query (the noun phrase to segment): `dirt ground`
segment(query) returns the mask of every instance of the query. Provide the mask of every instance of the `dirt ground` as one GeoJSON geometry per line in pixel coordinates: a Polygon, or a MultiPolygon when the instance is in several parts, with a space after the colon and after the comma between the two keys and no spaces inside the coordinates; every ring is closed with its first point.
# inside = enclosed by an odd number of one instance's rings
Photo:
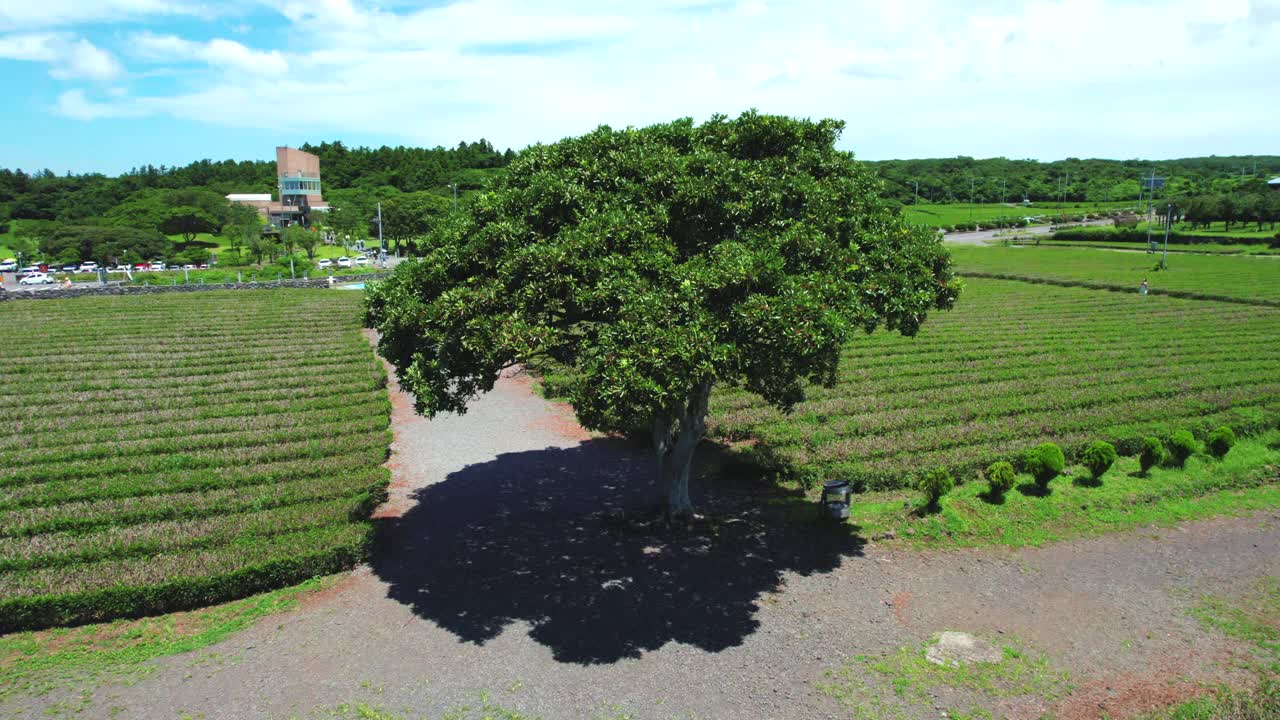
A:
{"type": "MultiPolygon", "coordinates": [[[[379,541],[374,561],[328,592],[199,653],[163,659],[156,671],[134,686],[102,686],[77,717],[208,718],[316,717],[343,703],[366,702],[409,717],[434,717],[480,699],[541,718],[849,718],[852,711],[819,689],[818,682],[859,655],[876,656],[923,643],[942,630],[962,630],[1041,653],[1072,677],[1070,695],[1050,702],[1014,698],[994,710],[1011,717],[1122,717],[1201,692],[1203,680],[1236,679],[1230,661],[1241,649],[1188,616],[1202,594],[1234,595],[1262,576],[1280,575],[1280,513],[1149,529],[1036,549],[917,552],[804,529],[778,529],[746,519],[714,534],[654,534],[614,523],[619,512],[646,507],[658,497],[649,456],[623,440],[591,437],[574,423],[567,409],[535,396],[526,377],[506,377],[465,415],[422,420],[394,385],[393,489],[388,504],[378,513],[379,541]]],[[[936,702],[905,708],[901,717],[937,717],[950,700],[942,693],[936,702]]],[[[726,494],[695,487],[695,501],[705,507],[733,506],[726,494]]],[[[38,717],[60,696],[33,698],[20,714],[38,717]]]]}

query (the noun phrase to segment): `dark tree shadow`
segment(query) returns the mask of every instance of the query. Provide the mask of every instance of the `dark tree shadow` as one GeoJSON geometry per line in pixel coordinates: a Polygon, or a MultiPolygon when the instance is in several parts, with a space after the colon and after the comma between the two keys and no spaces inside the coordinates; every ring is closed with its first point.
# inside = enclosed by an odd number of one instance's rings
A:
{"type": "Polygon", "coordinates": [[[1077,476],[1073,476],[1072,481],[1073,485],[1080,487],[1087,487],[1092,488],[1101,487],[1103,483],[1101,478],[1094,477],[1091,475],[1081,475],[1077,476]]]}
{"type": "Polygon", "coordinates": [[[466,642],[481,644],[498,636],[509,624],[528,623],[530,637],[550,648],[559,662],[609,663],[677,642],[716,652],[737,645],[757,629],[756,606],[761,594],[778,589],[784,572],[807,574],[832,571],[848,556],[860,554],[861,541],[846,528],[817,522],[796,522],[796,499],[760,497],[761,490],[748,481],[698,479],[691,486],[694,501],[709,520],[689,527],[633,522],[660,499],[651,457],[623,439],[597,439],[573,448],[503,454],[490,462],[470,466],[417,493],[418,504],[403,517],[380,520],[373,570],[390,585],[388,595],[466,642]]]}
{"type": "Polygon", "coordinates": [[[942,509],[941,505],[939,501],[917,503],[912,510],[912,514],[921,518],[935,515],[941,513],[942,509]]]}
{"type": "Polygon", "coordinates": [[[977,495],[977,497],[984,502],[993,505],[1003,505],[1006,501],[1006,493],[997,493],[989,489],[977,495]]]}
{"type": "Polygon", "coordinates": [[[1046,497],[1052,493],[1051,487],[1045,486],[1041,486],[1035,483],[1022,483],[1017,486],[1017,490],[1025,496],[1032,497],[1046,497]]]}

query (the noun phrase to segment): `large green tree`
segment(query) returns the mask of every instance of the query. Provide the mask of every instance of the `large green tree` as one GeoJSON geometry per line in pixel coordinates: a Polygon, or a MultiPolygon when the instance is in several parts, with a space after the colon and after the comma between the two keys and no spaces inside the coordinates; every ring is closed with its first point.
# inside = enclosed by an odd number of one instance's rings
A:
{"type": "Polygon", "coordinates": [[[693,513],[687,486],[694,451],[704,434],[709,395],[715,385],[742,386],[786,410],[802,399],[806,383],[834,384],[841,347],[860,330],[869,332],[879,326],[913,335],[930,310],[951,307],[959,291],[947,254],[934,234],[907,226],[881,199],[875,174],[834,146],[844,124],[834,120],[815,122],[749,113],[733,120],[718,116],[698,127],[690,119],[641,129],[614,130],[604,127],[582,137],[525,150],[498,180],[430,236],[426,258],[405,263],[368,293],[366,321],[381,332],[380,345],[422,413],[462,412],[476,395],[492,388],[501,369],[544,356],[574,367],[578,378],[569,393],[579,419],[588,428],[610,431],[648,430],[671,514],[693,513]]]}
{"type": "Polygon", "coordinates": [[[178,234],[182,235],[185,243],[191,244],[199,233],[216,233],[222,228],[219,220],[201,208],[186,205],[170,208],[157,228],[162,232],[168,235],[178,234]]]}
{"type": "Polygon", "coordinates": [[[419,245],[418,240],[429,233],[451,209],[451,201],[429,192],[415,192],[392,195],[382,203],[383,233],[397,253],[408,243],[419,245]]]}

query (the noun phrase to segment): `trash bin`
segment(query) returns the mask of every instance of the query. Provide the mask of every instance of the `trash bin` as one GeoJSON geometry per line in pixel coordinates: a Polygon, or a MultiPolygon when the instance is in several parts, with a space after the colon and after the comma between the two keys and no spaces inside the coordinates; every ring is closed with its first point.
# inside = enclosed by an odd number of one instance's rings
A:
{"type": "Polygon", "coordinates": [[[846,480],[829,480],[824,482],[820,502],[829,517],[835,520],[844,520],[848,518],[851,498],[851,484],[846,480]]]}

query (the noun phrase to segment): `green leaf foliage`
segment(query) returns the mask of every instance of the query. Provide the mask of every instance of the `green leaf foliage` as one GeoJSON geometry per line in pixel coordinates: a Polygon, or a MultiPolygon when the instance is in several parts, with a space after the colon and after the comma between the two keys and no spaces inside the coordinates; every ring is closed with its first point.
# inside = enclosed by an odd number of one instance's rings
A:
{"type": "Polygon", "coordinates": [[[1196,440],[1189,430],[1178,430],[1171,435],[1168,442],[1169,460],[1174,466],[1180,467],[1184,465],[1187,459],[1199,449],[1196,440]]]}
{"type": "Polygon", "coordinates": [[[40,241],[40,250],[47,257],[53,257],[65,262],[92,260],[103,264],[117,262],[127,259],[134,262],[145,261],[155,258],[167,258],[172,253],[173,245],[168,239],[155,230],[144,230],[120,226],[60,226],[40,241]]]}
{"type": "Polygon", "coordinates": [[[1029,451],[1025,459],[1027,472],[1031,474],[1041,488],[1047,488],[1049,482],[1060,474],[1065,466],[1065,457],[1060,447],[1053,443],[1042,443],[1029,451]]]}
{"type": "Polygon", "coordinates": [[[1225,456],[1236,443],[1236,437],[1234,431],[1228,426],[1223,425],[1214,430],[1207,436],[1205,445],[1209,452],[1214,456],[1220,458],[1225,456]]]}
{"type": "Polygon", "coordinates": [[[1161,465],[1167,461],[1168,457],[1168,453],[1163,442],[1157,437],[1148,436],[1143,440],[1139,456],[1140,468],[1143,473],[1147,473],[1152,468],[1161,465]]]}
{"type": "Polygon", "coordinates": [[[1105,473],[1116,461],[1118,457],[1117,451],[1113,445],[1104,441],[1095,441],[1088,446],[1081,457],[1082,462],[1089,470],[1095,480],[1100,480],[1105,473]]]}
{"type": "Polygon", "coordinates": [[[998,498],[1013,488],[1016,482],[1016,474],[1012,465],[1005,461],[997,461],[987,468],[986,475],[989,485],[990,496],[998,498]]]}
{"type": "Polygon", "coordinates": [[[930,310],[950,308],[961,289],[951,272],[949,255],[931,233],[907,226],[880,198],[881,183],[851,156],[834,148],[843,124],[833,120],[814,122],[747,112],[734,120],[718,116],[700,126],[687,119],[640,129],[601,128],[584,136],[525,150],[487,191],[438,224],[423,245],[427,257],[403,265],[368,293],[366,321],[381,331],[380,350],[395,366],[421,412],[463,411],[472,397],[491,388],[501,367],[543,356],[573,367],[578,375],[568,394],[584,426],[601,430],[631,430],[677,414],[697,387],[708,383],[742,387],[785,409],[803,398],[805,381],[832,385],[841,347],[858,331],[882,327],[914,334],[930,310]]]}
{"type": "Polygon", "coordinates": [[[924,496],[927,507],[935,507],[940,499],[954,488],[954,479],[948,470],[944,467],[938,467],[925,472],[918,481],[918,489],[924,496]]]}

